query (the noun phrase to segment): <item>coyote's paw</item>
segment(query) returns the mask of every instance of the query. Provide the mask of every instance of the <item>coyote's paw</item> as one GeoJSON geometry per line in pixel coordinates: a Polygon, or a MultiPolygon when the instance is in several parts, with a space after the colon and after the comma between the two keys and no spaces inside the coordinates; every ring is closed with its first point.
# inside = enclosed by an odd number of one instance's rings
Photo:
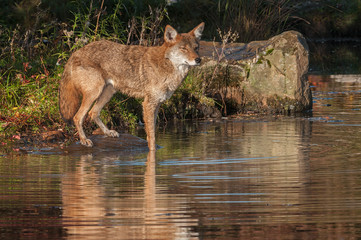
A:
{"type": "Polygon", "coordinates": [[[80,140],[80,143],[85,146],[88,147],[93,147],[93,142],[89,139],[82,139],[84,140],[80,140]]]}
{"type": "Polygon", "coordinates": [[[119,137],[119,133],[114,130],[110,130],[105,134],[110,137],[114,137],[115,139],[115,137],[119,137]]]}

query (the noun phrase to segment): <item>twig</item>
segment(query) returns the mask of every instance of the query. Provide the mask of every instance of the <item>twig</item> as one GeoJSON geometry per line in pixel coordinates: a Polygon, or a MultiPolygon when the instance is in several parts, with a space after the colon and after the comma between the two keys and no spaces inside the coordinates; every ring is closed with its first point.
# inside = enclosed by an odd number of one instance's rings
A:
{"type": "Polygon", "coordinates": [[[99,13],[98,13],[96,26],[94,34],[95,36],[95,38],[97,33],[99,22],[100,16],[103,8],[104,0],[102,0],[102,1],[99,13]]]}

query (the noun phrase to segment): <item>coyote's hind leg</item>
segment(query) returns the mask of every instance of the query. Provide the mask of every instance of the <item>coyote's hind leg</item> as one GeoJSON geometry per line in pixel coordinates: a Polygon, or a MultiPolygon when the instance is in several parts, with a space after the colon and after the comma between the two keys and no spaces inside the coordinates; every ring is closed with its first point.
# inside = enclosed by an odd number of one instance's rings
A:
{"type": "Polygon", "coordinates": [[[92,147],[93,146],[93,142],[89,139],[87,138],[83,129],[83,123],[86,115],[90,108],[94,102],[96,98],[96,95],[95,97],[89,98],[87,98],[83,97],[83,100],[80,107],[78,111],[75,115],[73,119],[79,135],[80,141],[81,144],[88,147],[92,147]]]}
{"type": "Polygon", "coordinates": [[[113,130],[109,130],[106,126],[101,120],[100,118],[100,114],[101,110],[104,106],[109,101],[116,91],[111,83],[111,80],[107,81],[109,82],[104,88],[101,94],[90,111],[89,115],[94,122],[98,125],[105,135],[112,137],[119,137],[119,133],[113,130]]]}
{"type": "Polygon", "coordinates": [[[73,69],[72,73],[72,77],[77,80],[74,85],[78,87],[82,94],[82,101],[80,106],[77,112],[73,118],[76,127],[78,132],[81,144],[89,147],[93,147],[93,142],[87,138],[83,129],[83,123],[86,115],[92,106],[95,101],[100,97],[105,87],[104,80],[101,73],[95,69],[90,67],[79,67],[73,69]]]}

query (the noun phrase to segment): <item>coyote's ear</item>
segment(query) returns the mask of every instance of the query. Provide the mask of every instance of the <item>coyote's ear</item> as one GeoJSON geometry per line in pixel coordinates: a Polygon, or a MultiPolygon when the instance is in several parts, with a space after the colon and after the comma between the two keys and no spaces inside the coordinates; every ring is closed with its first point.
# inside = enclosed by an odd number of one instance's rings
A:
{"type": "Polygon", "coordinates": [[[177,32],[174,28],[169,25],[167,25],[165,29],[164,38],[165,41],[168,42],[174,42],[178,33],[177,32]]]}
{"type": "Polygon", "coordinates": [[[192,34],[199,40],[200,40],[202,33],[203,32],[205,23],[203,22],[201,23],[191,31],[190,30],[190,34],[192,34]]]}

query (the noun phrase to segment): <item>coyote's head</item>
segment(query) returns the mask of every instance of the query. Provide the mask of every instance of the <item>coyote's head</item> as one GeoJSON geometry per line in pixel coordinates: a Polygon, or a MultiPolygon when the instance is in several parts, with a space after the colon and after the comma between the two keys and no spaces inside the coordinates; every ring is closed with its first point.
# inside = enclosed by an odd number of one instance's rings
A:
{"type": "Polygon", "coordinates": [[[173,64],[173,65],[177,67],[184,66],[192,66],[199,65],[201,61],[198,53],[199,47],[199,41],[201,37],[204,27],[204,23],[201,23],[191,31],[187,33],[178,34],[176,30],[169,25],[167,25],[165,31],[164,36],[165,44],[167,45],[168,49],[166,56],[173,64]]]}

